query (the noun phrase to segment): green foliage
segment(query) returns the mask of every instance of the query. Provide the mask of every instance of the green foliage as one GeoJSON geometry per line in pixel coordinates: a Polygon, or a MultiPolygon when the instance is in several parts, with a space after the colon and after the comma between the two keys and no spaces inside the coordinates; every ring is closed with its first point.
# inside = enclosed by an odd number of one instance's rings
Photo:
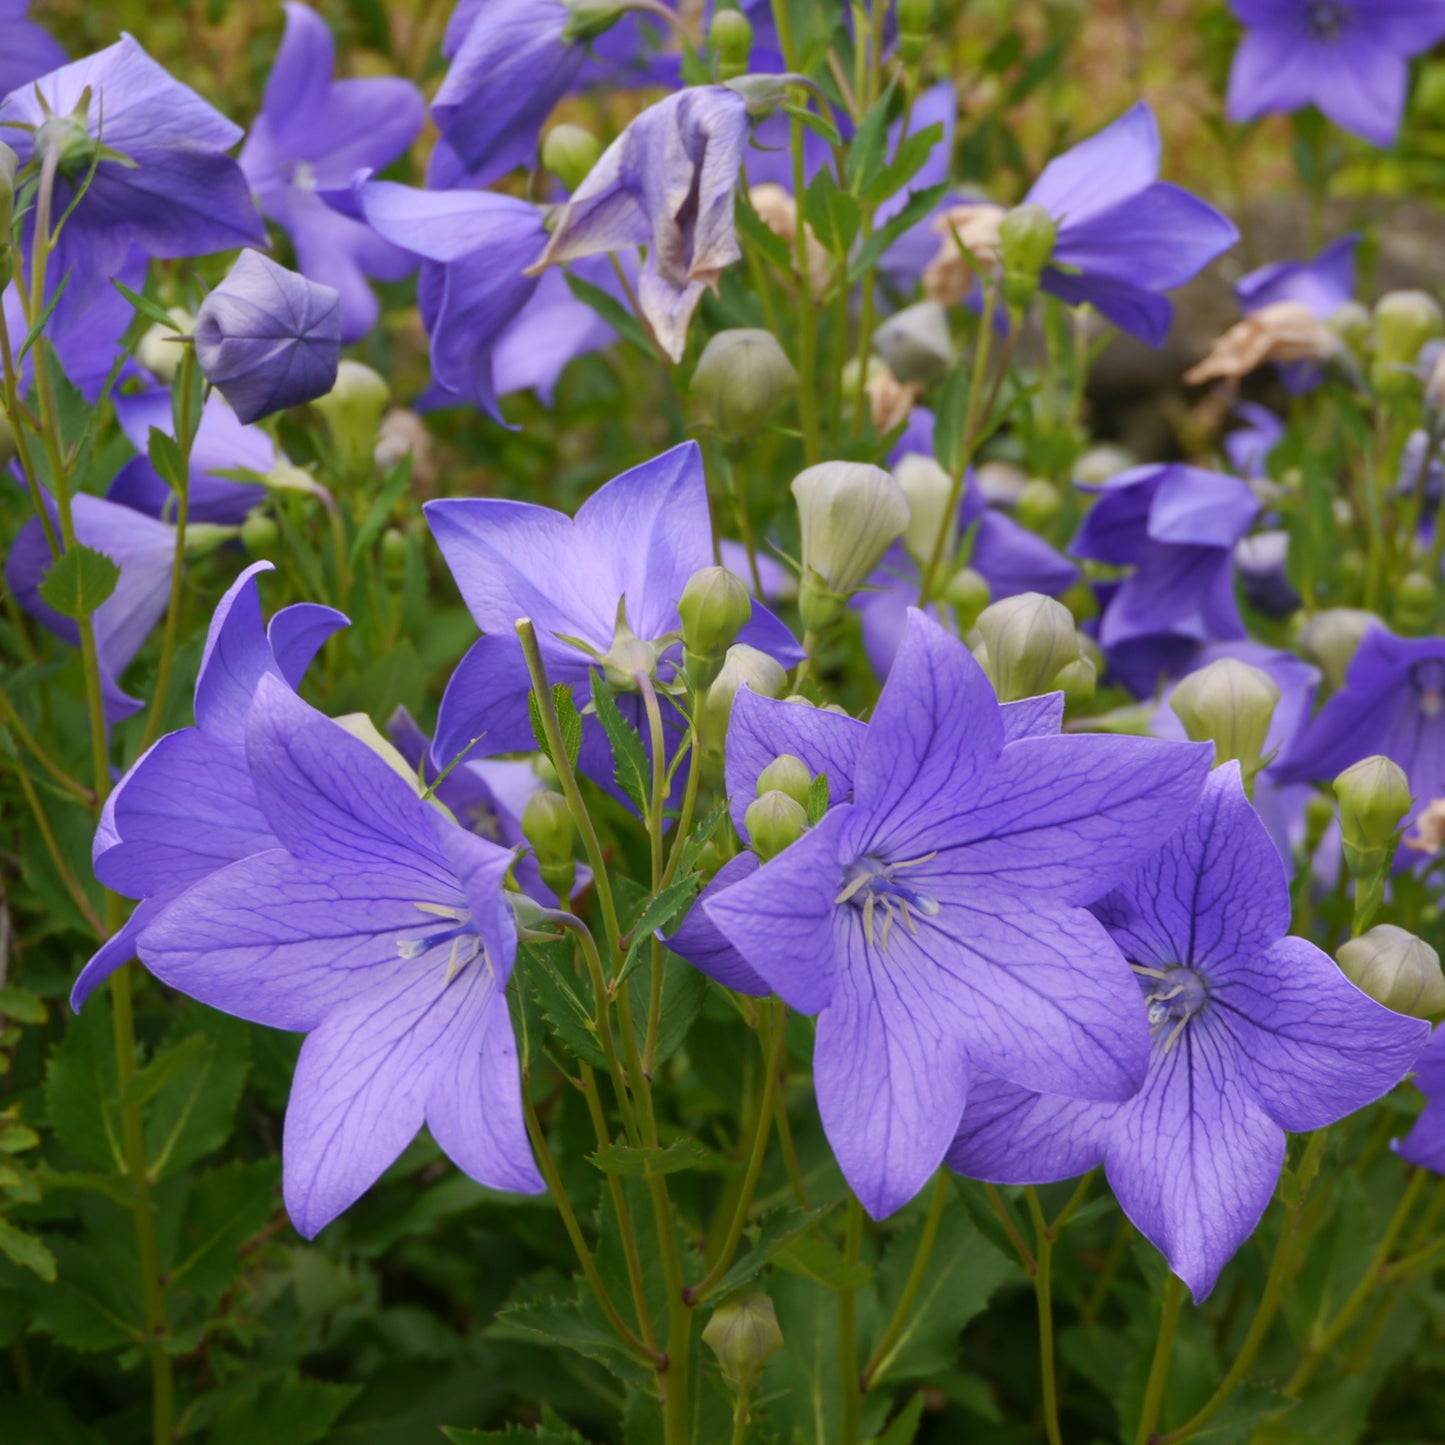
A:
{"type": "Polygon", "coordinates": [[[108,555],[77,542],[68,548],[48,569],[40,585],[41,600],[64,617],[82,620],[94,614],[112,596],[120,577],[120,568],[108,555]]]}

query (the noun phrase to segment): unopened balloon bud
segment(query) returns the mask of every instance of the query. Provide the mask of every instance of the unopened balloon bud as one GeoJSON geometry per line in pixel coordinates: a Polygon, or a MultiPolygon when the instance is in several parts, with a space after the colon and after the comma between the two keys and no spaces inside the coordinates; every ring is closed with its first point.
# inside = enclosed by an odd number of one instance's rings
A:
{"type": "Polygon", "coordinates": [[[1344,346],[1357,355],[1362,354],[1368,345],[1372,329],[1372,319],[1368,308],[1358,301],[1349,300],[1335,309],[1327,319],[1326,323],[1344,346]]]}
{"type": "Polygon", "coordinates": [[[335,384],[329,392],[313,404],[323,416],[334,444],[348,470],[367,468],[371,463],[380,423],[389,398],[389,389],[384,379],[375,371],[362,363],[347,359],[339,363],[335,384]]]}
{"type": "Polygon", "coordinates": [[[1046,532],[1057,518],[1062,507],[1062,500],[1058,488],[1045,478],[1031,478],[1019,492],[1015,508],[1015,513],[1020,523],[1034,532],[1046,532]]]}
{"type": "Polygon", "coordinates": [[[1061,603],[1040,593],[1025,593],[990,604],[979,616],[976,627],[982,636],[986,670],[1001,702],[1008,702],[1049,692],[1058,686],[1059,673],[1081,656],[1072,614],[1061,603]]]}
{"type": "Polygon", "coordinates": [[[569,897],[575,879],[576,867],[573,854],[576,840],[576,826],[568,805],[562,795],[547,788],[532,794],[524,808],[521,821],[523,835],[534,851],[545,882],[559,898],[569,897]]]}
{"type": "Polygon", "coordinates": [[[1380,754],[1362,760],[1335,777],[1333,788],[1337,799],[1346,862],[1353,876],[1367,878],[1376,876],[1387,867],[1395,849],[1398,831],[1412,801],[1407,775],[1394,761],[1380,754]]]}
{"type": "Polygon", "coordinates": [[[175,324],[167,327],[157,323],[148,328],[137,345],[135,355],[137,362],[168,387],[175,379],[195,324],[194,317],[182,308],[169,308],[167,313],[175,324]]]}
{"type": "Polygon", "coordinates": [[[772,333],[758,328],[738,328],[718,333],[709,340],[694,371],[691,387],[719,432],[730,439],[741,440],[754,436],[799,384],[795,368],[772,333]]]}
{"type": "Polygon", "coordinates": [[[1260,769],[1267,738],[1280,697],[1279,688],[1272,678],[1260,669],[1233,658],[1221,658],[1183,678],[1172,691],[1168,702],[1192,741],[1213,743],[1216,765],[1233,760],[1239,762],[1245,778],[1250,778],[1260,769]]]}
{"type": "Polygon", "coordinates": [[[265,556],[276,543],[279,537],[279,529],[276,522],[263,511],[257,510],[247,515],[241,525],[240,539],[245,550],[253,556],[265,556]]]}
{"type": "Polygon", "coordinates": [[[569,18],[563,33],[564,42],[571,44],[584,44],[602,35],[630,9],[627,0],[563,0],[569,18]]]}
{"type": "Polygon", "coordinates": [[[83,176],[91,167],[100,152],[99,143],[90,133],[87,123],[89,89],[71,114],[49,114],[40,124],[34,135],[34,157],[42,163],[51,153],[56,154],[58,169],[69,177],[83,176]]]}
{"type": "Polygon", "coordinates": [[[953,573],[944,586],[942,599],[953,608],[960,635],[966,634],[976,626],[980,616],[992,600],[992,591],[986,579],[972,568],[964,567],[953,573]]]}
{"type": "Polygon", "coordinates": [[[1436,596],[1436,588],[1430,577],[1422,571],[1412,570],[1399,580],[1395,588],[1395,600],[1400,613],[1418,616],[1428,615],[1433,608],[1436,596]]]}
{"type": "Polygon", "coordinates": [[[1381,924],[1341,945],[1335,957],[1343,973],[1360,989],[1385,1007],[1419,1018],[1431,1018],[1445,1012],[1445,979],[1437,951],[1423,940],[1395,925],[1381,924]]]}
{"type": "Polygon", "coordinates": [[[18,167],[18,158],[15,151],[4,142],[0,142],[0,249],[9,244],[14,212],[15,184],[18,167]]]}
{"type": "Polygon", "coordinates": [[[893,472],[907,500],[910,516],[902,541],[916,560],[926,565],[933,556],[941,531],[946,531],[942,553],[949,556],[955,544],[957,527],[957,506],[949,507],[953,497],[953,478],[936,460],[921,453],[909,452],[894,465],[893,472]]]}
{"type": "Polygon", "coordinates": [[[686,669],[694,685],[700,689],[710,686],[723,666],[723,655],[751,618],[752,604],[746,584],[726,567],[713,566],[698,570],[687,582],[679,602],[686,669]]]}
{"type": "Polygon", "coordinates": [[[1045,207],[1036,203],[1029,203],[1013,208],[1002,218],[999,230],[1004,277],[1003,292],[1006,302],[1015,309],[1022,309],[1030,303],[1037,291],[1040,277],[1052,256],[1058,235],[1058,225],[1045,207]]]}
{"type": "Polygon", "coordinates": [[[717,1356],[722,1373],[734,1389],[744,1394],[748,1393],[766,1364],[783,1346],[784,1342],[771,1299],[760,1291],[726,1299],[714,1312],[702,1332],[702,1339],[717,1356]]]}
{"type": "Polygon", "coordinates": [[[1098,670],[1093,660],[1081,655],[1061,669],[1056,676],[1053,683],[1054,688],[1062,691],[1068,704],[1077,706],[1090,702],[1096,693],[1098,670]]]}
{"type": "Polygon", "coordinates": [[[1424,345],[1445,332],[1445,317],[1435,299],[1422,291],[1397,291],[1388,293],[1376,303],[1374,313],[1374,357],[1371,373],[1371,383],[1377,392],[1388,397],[1404,396],[1417,384],[1415,365],[1424,345]]]}
{"type": "Polygon", "coordinates": [[[734,644],[727,652],[722,668],[709,688],[703,705],[701,723],[707,747],[720,754],[723,748],[733,703],[738,691],[745,686],[762,696],[773,698],[782,696],[788,677],[781,665],[767,654],[746,644],[734,644]]]}
{"type": "Polygon", "coordinates": [[[1106,444],[1090,448],[1079,456],[1073,467],[1073,478],[1083,485],[1101,485],[1113,477],[1137,465],[1137,458],[1122,447],[1106,444]]]}
{"type": "Polygon", "coordinates": [[[791,754],[783,754],[776,758],[762,770],[757,779],[756,794],[760,798],[770,791],[780,791],[806,808],[813,781],[813,775],[803,760],[791,754]]]}
{"type": "Polygon", "coordinates": [[[1343,685],[1348,668],[1366,631],[1381,621],[1375,614],[1360,609],[1332,608],[1317,613],[1304,624],[1298,635],[1297,643],[1301,656],[1319,668],[1327,688],[1333,692],[1343,685]]]}
{"type": "Polygon", "coordinates": [[[911,520],[907,498],[895,476],[881,468],[861,463],[834,461],[812,466],[793,479],[792,490],[800,513],[803,580],[800,599],[806,629],[815,631],[839,617],[846,599],[862,586],[893,542],[901,536],[911,520]]]}
{"type": "Polygon", "coordinates": [[[555,125],[548,133],[542,143],[541,160],[544,169],[555,178],[568,193],[575,191],[592,170],[601,154],[601,144],[590,131],[581,126],[569,123],[555,125]]]}
{"type": "Polygon", "coordinates": [[[957,353],[948,324],[947,312],[937,301],[924,300],[896,312],[876,330],[872,346],[899,382],[927,387],[942,381],[957,363],[957,353]]]}
{"type": "Polygon", "coordinates": [[[726,81],[746,73],[753,42],[753,27],[741,10],[730,8],[726,9],[718,8],[708,28],[708,41],[717,58],[719,79],[726,81]]]}
{"type": "Polygon", "coordinates": [[[746,809],[744,823],[753,848],[762,863],[770,861],[799,838],[807,828],[807,815],[804,805],[780,790],[770,790],[754,800],[746,809]]]}
{"type": "Polygon", "coordinates": [[[397,527],[386,527],[379,540],[381,559],[383,572],[389,581],[398,582],[404,576],[407,562],[409,547],[405,534],[397,527]]]}

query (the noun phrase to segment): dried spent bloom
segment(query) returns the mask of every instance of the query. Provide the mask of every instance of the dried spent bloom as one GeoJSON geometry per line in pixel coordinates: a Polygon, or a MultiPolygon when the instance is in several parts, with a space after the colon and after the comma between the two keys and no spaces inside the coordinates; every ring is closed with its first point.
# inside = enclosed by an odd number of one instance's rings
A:
{"type": "Polygon", "coordinates": [[[1339,352],[1341,344],[1332,330],[1301,302],[1287,300],[1270,303],[1237,323],[1215,341],[1208,355],[1184,374],[1184,381],[1194,386],[1221,379],[1238,380],[1266,363],[1289,364],[1327,362],[1339,352]]]}
{"type": "MultiPolygon", "coordinates": [[[[774,182],[764,182],[749,187],[749,201],[755,212],[768,228],[791,246],[795,243],[798,221],[797,205],[789,190],[774,182]]],[[[828,288],[833,268],[832,256],[818,240],[811,227],[805,223],[805,240],[809,287],[815,296],[822,294],[828,288]]]]}
{"type": "Polygon", "coordinates": [[[1417,814],[1414,820],[1413,831],[1404,837],[1403,844],[1413,851],[1432,856],[1438,855],[1445,846],[1445,798],[1432,798],[1417,814]]]}
{"type": "Polygon", "coordinates": [[[422,418],[415,411],[405,408],[393,407],[383,415],[377,432],[372,459],[381,470],[387,471],[399,464],[406,457],[411,457],[411,480],[414,486],[424,494],[434,487],[438,477],[431,434],[422,418]]]}
{"type": "Polygon", "coordinates": [[[874,429],[883,437],[906,422],[923,393],[923,389],[918,383],[902,383],[885,364],[872,357],[868,365],[864,388],[874,429]]]}
{"type": "Polygon", "coordinates": [[[992,202],[974,202],[953,205],[932,221],[932,228],[940,237],[938,251],[923,273],[923,288],[926,296],[945,307],[959,304],[970,293],[979,275],[994,276],[1000,271],[1002,263],[1001,225],[1007,209],[992,202]]]}
{"type": "Polygon", "coordinates": [[[203,374],[229,402],[241,422],[248,423],[326,395],[336,382],[341,332],[338,292],[285,269],[256,251],[245,250],[222,283],[207,296],[197,312],[194,340],[197,361],[203,374]]]}

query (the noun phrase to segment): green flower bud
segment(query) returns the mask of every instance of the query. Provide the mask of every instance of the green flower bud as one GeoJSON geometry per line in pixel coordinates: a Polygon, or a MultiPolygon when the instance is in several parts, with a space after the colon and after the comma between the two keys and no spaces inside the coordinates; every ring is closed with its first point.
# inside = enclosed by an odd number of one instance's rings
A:
{"type": "Polygon", "coordinates": [[[576,826],[566,800],[560,793],[545,788],[532,794],[524,808],[521,821],[523,835],[531,846],[541,864],[554,866],[572,861],[576,838],[576,826]]]}
{"type": "Polygon", "coordinates": [[[408,544],[405,534],[396,527],[387,527],[380,536],[380,550],[383,573],[389,580],[399,581],[404,574],[408,552],[408,544]]]}
{"type": "Polygon", "coordinates": [[[747,1394],[768,1361],[784,1344],[773,1304],[767,1295],[756,1292],[726,1299],[713,1313],[702,1332],[702,1339],[717,1356],[723,1375],[736,1390],[747,1394]]]}
{"type": "Polygon", "coordinates": [[[705,688],[713,682],[721,668],[724,653],[751,618],[752,602],[746,584],[732,572],[722,566],[712,566],[695,572],[684,588],[679,604],[684,645],[684,664],[695,687],[705,688]]]}
{"type": "Polygon", "coordinates": [[[1436,588],[1430,577],[1422,571],[1412,569],[1396,584],[1395,593],[1396,604],[1402,613],[1425,614],[1433,607],[1436,595],[1436,588]]]}
{"type": "Polygon", "coordinates": [[[1445,1012],[1445,979],[1437,951],[1419,938],[1395,925],[1381,924],[1342,945],[1335,956],[1342,971],[1357,987],[1387,1008],[1419,1018],[1430,1018],[1445,1012]]]}
{"type": "Polygon", "coordinates": [[[1326,320],[1326,325],[1350,351],[1360,355],[1368,345],[1372,327],[1372,319],[1369,311],[1361,302],[1350,300],[1338,307],[1326,320]]]}
{"type": "Polygon", "coordinates": [[[1004,271],[1004,297],[1012,307],[1021,308],[1029,304],[1037,290],[1040,275],[1052,256],[1058,234],[1058,225],[1045,207],[1034,202],[1012,208],[1000,222],[1001,253],[1004,271]]]}
{"type": "Polygon", "coordinates": [[[799,383],[796,371],[775,337],[768,331],[755,328],[738,328],[717,333],[706,344],[692,378],[691,387],[719,432],[730,439],[741,440],[755,435],[771,418],[799,383]]]}
{"type": "Polygon", "coordinates": [[[904,66],[915,67],[928,47],[934,30],[934,0],[898,0],[896,15],[898,27],[897,53],[904,66]]]}
{"type": "MultiPolygon", "coordinates": [[[[248,514],[241,525],[240,539],[247,552],[254,556],[263,556],[275,545],[279,536],[278,524],[269,516],[259,509],[248,514]]],[[[4,448],[0,448],[1,455],[4,448]]]]}
{"type": "Polygon", "coordinates": [[[986,579],[972,568],[964,567],[953,574],[944,586],[943,598],[953,608],[960,633],[966,633],[975,627],[981,614],[992,600],[991,589],[986,579]]]}
{"type": "Polygon", "coordinates": [[[708,29],[708,42],[717,57],[719,78],[726,81],[746,74],[753,41],[753,27],[740,10],[719,8],[714,15],[708,29]]]}
{"type": "Polygon", "coordinates": [[[932,386],[945,378],[957,363],[957,351],[951,335],[946,309],[935,301],[925,300],[904,308],[894,314],[878,328],[873,337],[873,349],[883,360],[900,383],[932,386]]]}
{"type": "Polygon", "coordinates": [[[1074,479],[1083,484],[1100,485],[1121,472],[1128,470],[1137,464],[1137,460],[1132,453],[1121,447],[1105,444],[1092,447],[1079,456],[1073,468],[1074,479]]]}
{"type": "Polygon", "coordinates": [[[217,550],[222,546],[241,537],[241,527],[192,522],[187,528],[184,551],[186,558],[201,558],[217,550]]]}
{"type": "Polygon", "coordinates": [[[1297,642],[1301,656],[1319,668],[1326,686],[1332,691],[1338,690],[1343,684],[1347,670],[1367,629],[1380,621],[1374,614],[1360,609],[1334,608],[1315,613],[1300,629],[1297,642]]]}
{"type": "Polygon", "coordinates": [[[759,798],[771,791],[782,792],[806,808],[813,781],[813,774],[801,759],[791,754],[781,754],[762,770],[757,779],[756,792],[759,798]]]}
{"type": "Polygon", "coordinates": [[[911,554],[925,567],[932,556],[940,530],[947,524],[943,555],[951,555],[956,541],[957,507],[949,508],[953,490],[953,479],[936,460],[921,453],[905,453],[892,470],[907,500],[911,518],[903,534],[903,542],[911,554]]]}
{"type": "Polygon", "coordinates": [[[1081,655],[1060,670],[1054,680],[1054,686],[1064,693],[1067,704],[1082,705],[1092,700],[1096,691],[1098,670],[1095,663],[1089,658],[1081,655]]]}
{"type": "Polygon", "coordinates": [[[369,469],[382,416],[389,398],[389,389],[384,379],[372,369],[359,362],[348,359],[339,362],[336,382],[330,392],[313,403],[324,419],[334,445],[348,469],[369,469]]]}
{"type": "Polygon", "coordinates": [[[799,838],[807,828],[807,814],[803,805],[780,790],[772,790],[755,799],[746,809],[744,823],[755,852],[763,863],[770,861],[799,838]]]}
{"type": "Polygon", "coordinates": [[[1000,701],[1008,702],[1053,691],[1061,671],[1080,658],[1079,644],[1072,617],[1067,608],[1054,599],[1038,593],[1025,593],[993,603],[980,614],[976,625],[983,638],[984,665],[1000,701]]]}
{"type": "Polygon", "coordinates": [[[594,167],[601,154],[601,144],[591,132],[576,124],[562,123],[553,127],[543,141],[541,152],[542,167],[569,192],[574,192],[594,167]]]}
{"type": "Polygon", "coordinates": [[[1040,532],[1046,531],[1054,522],[1062,507],[1062,500],[1058,488],[1045,478],[1031,478],[1019,493],[1015,509],[1016,515],[1021,524],[1033,531],[1040,532]]]}
{"type": "Polygon", "coordinates": [[[626,13],[629,7],[625,0],[563,0],[570,17],[563,33],[563,41],[568,44],[585,43],[602,35],[626,13]]]}
{"type": "Polygon", "coordinates": [[[1433,297],[1417,289],[1388,292],[1376,303],[1374,311],[1374,332],[1377,363],[1397,367],[1412,367],[1425,344],[1445,332],[1445,315],[1433,297]]]}
{"type": "Polygon", "coordinates": [[[860,463],[836,461],[814,465],[798,475],[791,484],[801,521],[803,583],[799,595],[804,627],[811,632],[829,625],[841,616],[847,599],[862,586],[889,547],[907,528],[910,516],[907,498],[897,480],[882,468],[860,463]]]}
{"type": "Polygon", "coordinates": [[[783,693],[787,680],[786,672],[777,661],[759,650],[745,644],[734,644],[727,652],[722,668],[709,688],[702,708],[701,723],[706,746],[718,754],[722,752],[734,698],[744,684],[762,696],[777,698],[783,693]]]}
{"type": "Polygon", "coordinates": [[[1216,765],[1232,760],[1238,761],[1247,780],[1260,769],[1268,732],[1281,695],[1277,684],[1262,670],[1232,658],[1222,658],[1186,676],[1174,687],[1168,702],[1192,741],[1214,743],[1216,765]]]}
{"type": "Polygon", "coordinates": [[[0,247],[9,243],[14,211],[15,183],[18,168],[18,157],[12,148],[0,141],[0,247]]]}
{"type": "Polygon", "coordinates": [[[70,177],[82,176],[87,172],[98,153],[98,143],[90,133],[86,121],[89,93],[87,89],[75,111],[68,115],[51,114],[40,124],[34,138],[34,157],[41,162],[53,152],[58,154],[58,166],[61,172],[70,177]]]}
{"type": "Polygon", "coordinates": [[[1404,771],[1389,758],[1376,754],[1358,762],[1335,778],[1333,786],[1337,798],[1346,862],[1352,874],[1358,877],[1374,877],[1386,868],[1394,851],[1397,831],[1411,804],[1410,786],[1404,771]]]}
{"type": "Polygon", "coordinates": [[[189,337],[194,329],[195,319],[185,308],[168,308],[168,313],[174,322],[174,326],[153,325],[142,335],[135,352],[136,360],[167,387],[174,381],[184,356],[189,337]]]}

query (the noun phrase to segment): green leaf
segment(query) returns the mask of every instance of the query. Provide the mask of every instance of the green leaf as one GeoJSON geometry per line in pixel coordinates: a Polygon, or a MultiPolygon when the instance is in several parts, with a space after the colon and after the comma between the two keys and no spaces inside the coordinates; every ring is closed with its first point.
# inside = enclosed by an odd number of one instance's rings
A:
{"type": "MultiPolygon", "coordinates": [[[[573,700],[571,684],[557,683],[552,686],[553,702],[565,751],[569,762],[574,768],[579,754],[582,735],[582,724],[580,715],[573,700]]],[[[556,767],[558,762],[553,756],[547,739],[540,707],[534,692],[529,692],[528,698],[529,716],[534,735],[540,749],[556,767]]]]}
{"type": "Polygon", "coordinates": [[[183,333],[173,317],[155,300],[133,290],[117,279],[111,277],[111,283],[131,305],[133,309],[155,323],[166,328],[177,336],[183,333]]]}
{"type": "Polygon", "coordinates": [[[34,1148],[40,1141],[40,1136],[36,1131],[18,1120],[0,1116],[0,1154],[15,1154],[34,1148]]]}
{"type": "Polygon", "coordinates": [[[950,188],[946,182],[913,193],[900,211],[883,226],[869,235],[855,254],[849,267],[848,278],[850,282],[858,281],[873,268],[886,250],[906,231],[932,212],[950,188]]]}
{"type": "Polygon", "coordinates": [[[934,440],[935,457],[944,470],[955,477],[963,463],[964,432],[967,416],[969,391],[971,382],[968,366],[961,364],[945,379],[938,399],[934,440]]]}
{"type": "Polygon", "coordinates": [[[216,1422],[207,1445],[297,1445],[311,1445],[326,1438],[341,1412],[361,1393],[362,1387],[295,1378],[291,1379],[256,1381],[248,1399],[232,1401],[216,1422]]]}
{"type": "Polygon", "coordinates": [[[820,773],[814,777],[809,787],[806,807],[807,819],[810,826],[815,826],[827,812],[830,801],[830,788],[827,773],[820,773]]]}
{"type": "Polygon", "coordinates": [[[927,163],[934,148],[943,137],[943,125],[935,123],[906,137],[901,143],[894,158],[877,176],[862,195],[866,205],[876,207],[902,189],[927,163]]]}
{"type": "Polygon", "coordinates": [[[556,1298],[538,1297],[504,1305],[485,1332],[487,1338],[563,1346],[614,1370],[623,1364],[632,1364],[632,1359],[619,1339],[608,1330],[587,1320],[578,1302],[556,1298]]]}
{"type": "MultiPolygon", "coordinates": [[[[664,948],[661,954],[661,965],[664,971],[662,1002],[653,1065],[661,1064],[679,1048],[701,1011],[708,992],[707,976],[664,948]]],[[[645,1037],[649,1007],[652,958],[644,954],[644,959],[634,972],[630,996],[633,1024],[639,1038],[645,1037]]]]}
{"type": "Polygon", "coordinates": [[[641,813],[646,813],[648,806],[650,764],[639,732],[621,713],[610,691],[601,679],[593,677],[592,695],[596,714],[606,734],[613,758],[615,781],[641,813]]]}
{"type": "Polygon", "coordinates": [[[883,1433],[875,1437],[874,1445],[912,1445],[921,1423],[925,1400],[924,1394],[920,1391],[915,1393],[904,1408],[890,1423],[883,1433]]]}
{"type": "Polygon", "coordinates": [[[40,315],[28,332],[14,360],[17,369],[43,332],[52,314],[69,284],[71,272],[67,271],[42,309],[40,315]]]}
{"type": "Polygon", "coordinates": [[[575,298],[591,308],[623,337],[649,355],[656,354],[656,348],[649,333],[633,312],[605,290],[570,272],[564,272],[565,279],[575,298]]]}
{"type": "Polygon", "coordinates": [[[678,873],[683,876],[693,871],[701,854],[728,814],[727,799],[723,798],[714,805],[698,824],[684,845],[678,861],[678,873]]]}
{"type": "Polygon", "coordinates": [[[757,1227],[757,1234],[751,1246],[731,1267],[705,1296],[699,1296],[699,1300],[730,1294],[754,1278],[783,1250],[811,1229],[836,1206],[829,1204],[804,1210],[792,1205],[777,1209],[764,1216],[757,1227]]]}
{"type": "Polygon", "coordinates": [[[0,1250],[15,1264],[31,1271],[48,1284],[56,1280],[56,1260],[48,1248],[35,1237],[22,1231],[0,1215],[0,1250]]]}
{"type": "Polygon", "coordinates": [[[19,1023],[37,1025],[45,1023],[49,1014],[43,1001],[33,994],[14,986],[0,987],[0,1018],[10,1019],[19,1023]]]}
{"type": "Polygon", "coordinates": [[[101,992],[89,1000],[86,1008],[72,1019],[63,1040],[50,1052],[45,1072],[45,1103],[50,1127],[63,1145],[88,1162],[108,1171],[121,1169],[118,1138],[109,1121],[106,1108],[116,1073],[111,1035],[109,999],[101,992]]]}
{"type": "Polygon", "coordinates": [[[609,1143],[586,1157],[603,1173],[626,1176],[652,1178],[699,1167],[710,1161],[710,1153],[692,1138],[683,1137],[666,1147],[658,1146],[632,1147],[609,1143]]]}
{"type": "Polygon", "coordinates": [[[851,192],[856,196],[865,196],[878,179],[883,168],[886,144],[889,112],[895,93],[895,86],[891,81],[888,87],[860,121],[849,148],[847,163],[847,181],[851,192]]]}
{"type": "Polygon", "coordinates": [[[176,439],[159,428],[152,426],[148,432],[147,452],[151,465],[172,490],[179,491],[188,480],[186,460],[176,439]]]}
{"type": "Polygon", "coordinates": [[[194,1054],[160,1086],[151,1102],[145,1133],[150,1172],[157,1179],[179,1172],[222,1146],[229,1139],[249,1062],[249,1028],[244,1022],[196,1005],[178,1023],[176,1033],[200,1025],[205,1035],[205,1047],[194,1054]]]}
{"type": "Polygon", "coordinates": [[[683,912],[696,894],[700,880],[696,874],[677,878],[663,890],[649,901],[632,930],[632,937],[618,981],[626,980],[636,968],[650,945],[656,932],[663,929],[683,912]]]}
{"type": "Polygon", "coordinates": [[[268,1223],[279,1204],[280,1160],[264,1160],[254,1163],[232,1162],[201,1175],[191,1187],[173,1261],[167,1271],[170,1286],[179,1286],[212,1301],[233,1283],[241,1267],[240,1247],[268,1223]]]}
{"type": "Polygon", "coordinates": [[[68,618],[79,620],[91,616],[113,593],[120,577],[120,568],[109,556],[78,542],[66,549],[49,568],[39,587],[40,598],[53,610],[68,618]]]}
{"type": "Polygon", "coordinates": [[[581,990],[586,987],[572,970],[573,949],[568,941],[552,943],[522,943],[518,950],[519,970],[553,1033],[575,1057],[597,1068],[607,1068],[592,1012],[581,990]]]}
{"type": "Polygon", "coordinates": [[[859,1289],[867,1285],[873,1276],[873,1267],[862,1263],[849,1264],[836,1247],[826,1240],[815,1235],[800,1235],[777,1255],[776,1262],[780,1268],[801,1276],[832,1290],[859,1289]]]}
{"type": "Polygon", "coordinates": [[[158,1052],[148,1065],[134,1074],[120,1097],[120,1107],[143,1107],[167,1084],[194,1061],[209,1046],[205,1035],[196,1034],[158,1052]]]}
{"type": "Polygon", "coordinates": [[[534,1429],[519,1425],[510,1425],[500,1430],[465,1429],[443,1426],[442,1433],[452,1445],[588,1445],[586,1439],[555,1416],[534,1429]]]}
{"type": "Polygon", "coordinates": [[[118,1227],[111,1231],[90,1230],[84,1239],[51,1236],[47,1241],[58,1263],[56,1284],[37,1296],[33,1325],[65,1346],[81,1352],[110,1351],[144,1343],[145,1334],[142,1286],[128,1230],[118,1227]]]}
{"type": "Polygon", "coordinates": [[[781,112],[796,120],[834,147],[842,145],[842,137],[836,127],[824,116],[807,108],[808,106],[786,101],[780,108],[781,112]]]}
{"type": "Polygon", "coordinates": [[[819,171],[805,193],[805,217],[821,245],[835,258],[845,261],[861,224],[861,211],[857,198],[839,189],[830,170],[825,168],[819,171]]]}
{"type": "Polygon", "coordinates": [[[409,452],[394,469],[370,507],[353,541],[349,559],[354,567],[381,533],[394,508],[408,489],[411,480],[412,458],[409,452]]]}

